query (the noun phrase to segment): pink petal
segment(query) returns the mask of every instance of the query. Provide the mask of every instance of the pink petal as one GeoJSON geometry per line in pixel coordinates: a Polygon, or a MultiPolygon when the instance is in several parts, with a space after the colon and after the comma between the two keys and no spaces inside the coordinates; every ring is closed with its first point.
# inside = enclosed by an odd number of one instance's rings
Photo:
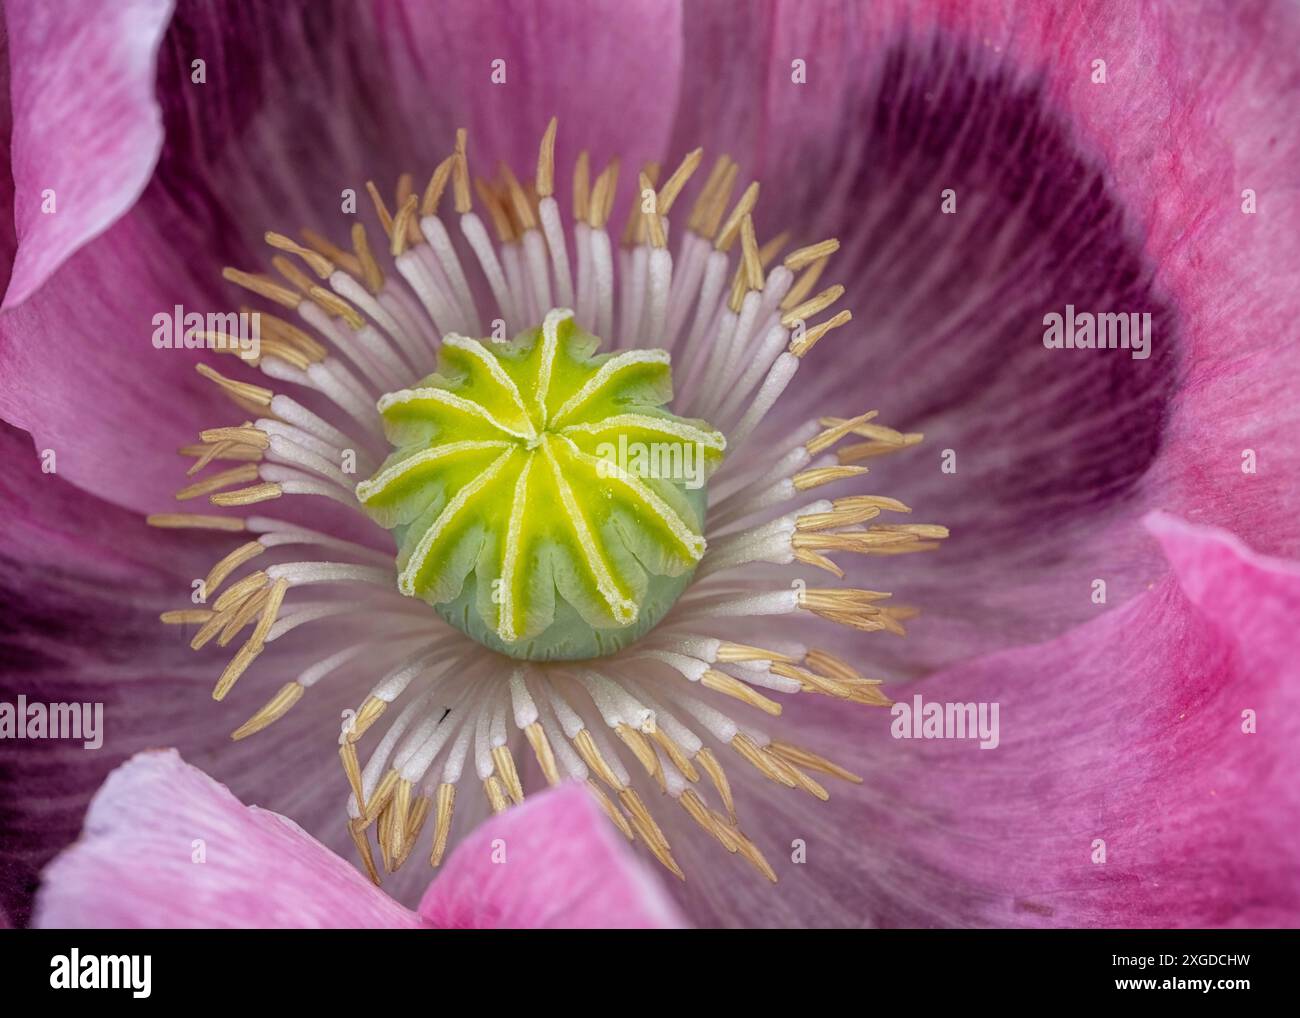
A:
{"type": "Polygon", "coordinates": [[[91,804],[82,838],[46,869],[33,925],[44,927],[164,928],[369,927],[417,927],[420,921],[285,816],[241,804],[229,791],[169,750],[140,754],[112,774],[91,804]]]}
{"type": "Polygon", "coordinates": [[[153,95],[156,47],[171,14],[172,0],[125,0],[107,6],[76,0],[70,3],[9,5],[4,12],[8,37],[10,101],[14,112],[11,154],[18,250],[3,308],[12,308],[34,293],[75,250],[100,233],[128,209],[144,188],[162,147],[161,117],[153,95]],[[44,191],[55,192],[55,213],[42,212],[44,191]]]}
{"type": "Polygon", "coordinates": [[[435,926],[461,928],[674,928],[682,925],[681,917],[655,877],[630,852],[586,789],[574,783],[527,798],[525,803],[483,823],[457,847],[419,905],[420,916],[435,926]]]}

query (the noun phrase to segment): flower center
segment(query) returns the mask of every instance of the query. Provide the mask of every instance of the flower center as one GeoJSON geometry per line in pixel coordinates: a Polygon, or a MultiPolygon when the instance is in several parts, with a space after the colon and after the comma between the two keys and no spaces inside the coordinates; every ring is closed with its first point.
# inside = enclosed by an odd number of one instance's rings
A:
{"type": "MultiPolygon", "coordinates": [[[[703,156],[691,151],[661,185],[657,165],[639,172],[620,251],[607,231],[619,178],[616,159],[592,179],[586,152],[575,159],[570,224],[555,193],[555,120],[543,136],[534,178],[523,184],[504,166],[497,180],[471,179],[464,131],[419,196],[407,174],[398,181],[394,213],[374,184],[367,185],[389,247],[375,254],[363,224],[351,221],[351,250],[305,228],[302,243],[268,232],[278,279],[228,268],[224,277],[286,313],[260,312],[261,346],[249,360],[276,390],[197,365],[244,417],[200,432],[189,474],[234,461],[181,487],[177,500],[207,499],[215,511],[156,513],[150,524],[245,535],[196,585],[196,605],[162,614],[164,623],[194,626],[193,649],[243,638],[212,690],[223,701],[256,663],[298,669],[232,736],[243,740],[280,720],[315,686],[345,724],[320,736],[339,745],[348,827],[370,876],[402,867],[431,821],[425,856],[436,867],[447,850],[457,792],[475,777],[491,810],[504,810],[541,782],[583,781],[617,828],[681,878],[672,843],[701,833],[772,881],[778,874],[744,828],[724,758],[789,794],[830,795],[812,773],[861,780],[824,756],[765,729],[789,696],[815,695],[873,708],[891,704],[876,680],[813,642],[833,624],[862,633],[902,633],[911,611],[876,590],[808,583],[814,568],[844,581],[843,558],[927,551],[947,534],[941,525],[878,522],[909,507],[884,495],[845,491],[868,472],[862,461],[908,449],[922,438],[879,425],[873,411],[829,406],[807,418],[770,414],[816,346],[851,320],[840,285],[817,286],[839,242],[831,238],[791,250],[774,266],[786,235],[759,244],[752,217],[759,184],[736,191],[738,166],[724,154],[698,184],[690,214],[669,218],[703,156]]],[[[825,400],[834,357],[814,374],[807,402],[825,400]]]]}
{"type": "Polygon", "coordinates": [[[356,497],[378,523],[393,530],[398,540],[398,589],[433,605],[445,620],[486,646],[516,658],[535,660],[595,658],[617,651],[658,622],[685,587],[704,552],[705,468],[716,466],[726,445],[723,435],[702,422],[683,420],[661,408],[672,396],[668,353],[661,350],[639,350],[596,356],[597,340],[575,325],[571,311],[554,310],[541,325],[506,345],[450,335],[443,338],[438,371],[416,388],[387,393],[377,403],[394,452],[372,478],[357,484],[356,497]]]}

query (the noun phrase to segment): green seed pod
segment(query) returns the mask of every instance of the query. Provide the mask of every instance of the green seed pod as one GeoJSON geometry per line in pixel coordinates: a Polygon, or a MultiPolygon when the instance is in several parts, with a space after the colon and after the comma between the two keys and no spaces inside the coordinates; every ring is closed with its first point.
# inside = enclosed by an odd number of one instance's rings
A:
{"type": "Polygon", "coordinates": [[[575,326],[570,311],[551,311],[542,326],[503,344],[449,336],[444,340],[438,371],[415,388],[387,394],[378,403],[394,451],[372,478],[357,484],[356,496],[374,519],[397,536],[400,591],[430,603],[444,619],[480,643],[513,657],[532,660],[579,659],[608,655],[657,624],[684,589],[704,551],[705,477],[721,461],[726,438],[704,422],[679,418],[662,408],[673,396],[669,355],[662,350],[633,350],[597,356],[598,340],[575,326]]]}

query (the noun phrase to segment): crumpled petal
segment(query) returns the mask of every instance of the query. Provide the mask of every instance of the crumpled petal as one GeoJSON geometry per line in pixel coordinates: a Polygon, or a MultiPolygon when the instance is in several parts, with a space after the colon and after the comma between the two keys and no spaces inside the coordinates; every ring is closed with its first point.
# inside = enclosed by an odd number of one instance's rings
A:
{"type": "Polygon", "coordinates": [[[354,868],[285,817],[241,802],[197,768],[187,765],[173,749],[140,754],[113,773],[92,802],[81,839],[46,869],[33,924],[42,928],[100,928],[412,928],[420,925],[418,917],[392,900],[354,868]]]}
{"type": "Polygon", "coordinates": [[[677,928],[684,921],[658,880],[633,856],[585,787],[572,783],[537,795],[478,826],[456,849],[420,902],[419,915],[437,927],[466,928],[677,928]]]}
{"type": "Polygon", "coordinates": [[[59,3],[7,4],[4,13],[8,36],[9,94],[13,115],[11,153],[18,249],[3,308],[15,307],[33,293],[74,251],[99,234],[128,209],[144,189],[162,146],[162,123],[154,93],[155,51],[171,15],[172,0],[122,0],[106,6],[89,0],[65,0],[59,3]],[[45,207],[46,191],[53,191],[54,212],[45,207]]]}

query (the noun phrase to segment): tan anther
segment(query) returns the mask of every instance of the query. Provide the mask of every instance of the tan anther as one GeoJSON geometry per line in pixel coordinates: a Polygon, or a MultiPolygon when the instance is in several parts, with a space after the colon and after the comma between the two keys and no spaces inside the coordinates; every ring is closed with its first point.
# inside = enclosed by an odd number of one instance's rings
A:
{"type": "Polygon", "coordinates": [[[416,798],[409,815],[407,825],[405,841],[405,848],[401,856],[395,860],[395,868],[400,868],[406,861],[413,850],[418,840],[432,808],[432,800],[429,795],[425,794],[416,798]]]}
{"type": "MultiPolygon", "coordinates": [[[[202,445],[196,460],[186,471],[187,476],[194,476],[215,461],[227,458],[227,453],[231,450],[238,448],[234,443],[226,441],[202,445]]],[[[261,451],[254,449],[248,449],[253,455],[241,461],[248,462],[256,462],[261,460],[261,451]]]]}
{"type": "Polygon", "coordinates": [[[381,194],[373,180],[368,180],[365,185],[386,236],[391,238],[393,231],[393,219],[381,194]]]}
{"type": "Polygon", "coordinates": [[[724,807],[734,823],[736,819],[736,811],[731,789],[724,770],[711,749],[703,748],[696,753],[694,758],[709,777],[723,802],[724,807]]]}
{"type": "Polygon", "coordinates": [[[797,518],[796,527],[799,532],[809,532],[856,525],[876,518],[883,509],[871,496],[848,496],[832,500],[832,510],[825,512],[809,513],[801,515],[797,518]]]}
{"type": "Polygon", "coordinates": [[[255,313],[259,315],[262,328],[264,344],[270,341],[286,345],[298,350],[310,361],[314,363],[325,359],[329,352],[326,347],[309,335],[303,330],[279,317],[261,312],[253,312],[251,308],[245,306],[240,309],[245,313],[255,313]]]}
{"type": "Polygon", "coordinates": [[[888,554],[914,549],[918,542],[917,538],[909,534],[886,533],[861,529],[849,529],[830,532],[816,532],[812,531],[796,533],[791,541],[792,547],[823,552],[841,551],[858,554],[888,554]]]}
{"type": "Polygon", "coordinates": [[[498,814],[507,809],[509,805],[501,782],[496,775],[491,775],[483,781],[485,793],[493,812],[498,814]]]}
{"type": "Polygon", "coordinates": [[[797,321],[805,321],[829,307],[841,298],[846,289],[840,284],[836,284],[822,291],[814,297],[784,312],[780,320],[781,325],[787,329],[792,327],[797,321]]]}
{"type": "Polygon", "coordinates": [[[861,784],[864,780],[859,776],[825,758],[806,749],[788,743],[772,742],[767,748],[771,752],[794,764],[854,783],[861,784]]]}
{"type": "Polygon", "coordinates": [[[773,781],[791,788],[797,787],[798,783],[787,765],[763,751],[752,739],[742,733],[737,733],[730,742],[730,746],[743,758],[757,769],[763,775],[773,781]]]}
{"type": "Polygon", "coordinates": [[[949,535],[949,530],[946,526],[931,524],[875,524],[870,528],[872,533],[906,535],[929,541],[946,539],[949,535]]]}
{"type": "Polygon", "coordinates": [[[549,786],[559,785],[561,778],[556,763],[552,748],[540,723],[535,721],[524,728],[524,733],[533,750],[539,766],[549,786]]]}
{"type": "Polygon", "coordinates": [[[269,596],[269,588],[263,588],[245,599],[233,612],[217,640],[218,646],[224,648],[245,628],[262,609],[266,603],[269,596]]]}
{"type": "Polygon", "coordinates": [[[278,614],[283,597],[288,585],[286,581],[280,580],[273,585],[262,609],[262,613],[252,634],[247,641],[239,650],[223,672],[213,692],[213,698],[219,701],[224,698],[233,686],[264,648],[266,635],[278,614]]]}
{"type": "Polygon", "coordinates": [[[764,287],[764,275],[762,257],[758,245],[752,216],[746,215],[741,225],[742,257],[741,262],[746,274],[746,284],[750,290],[761,291],[764,287]]]}
{"type": "Polygon", "coordinates": [[[384,712],[388,706],[388,702],[374,696],[369,696],[357,711],[347,732],[347,740],[354,743],[362,738],[366,732],[384,712]]]}
{"type": "Polygon", "coordinates": [[[531,229],[536,229],[537,223],[531,202],[508,164],[502,163],[500,170],[505,188],[505,200],[510,203],[511,210],[522,232],[531,229]]]}
{"type": "Polygon", "coordinates": [[[231,267],[226,267],[221,271],[224,279],[291,310],[297,310],[303,298],[294,290],[278,283],[266,276],[244,272],[231,267]]]}
{"type": "Polygon", "coordinates": [[[221,675],[213,691],[212,696],[214,700],[221,701],[260,653],[262,649],[262,645],[256,645],[251,640],[240,647],[221,675]]]}
{"type": "Polygon", "coordinates": [[[838,238],[830,238],[815,244],[799,248],[787,255],[783,262],[786,267],[792,271],[797,271],[827,257],[839,250],[840,244],[838,238]]]}
{"type": "Polygon", "coordinates": [[[799,787],[821,801],[829,801],[830,795],[826,788],[810,776],[802,771],[792,762],[780,755],[765,750],[767,758],[773,761],[779,766],[784,767],[787,772],[793,776],[799,787]]]}
{"type": "Polygon", "coordinates": [[[454,808],[456,790],[454,785],[446,782],[439,784],[436,793],[434,814],[435,818],[435,827],[430,859],[431,866],[436,867],[440,865],[446,850],[454,808]]]}
{"type": "Polygon", "coordinates": [[[794,553],[795,560],[801,563],[824,570],[842,580],[847,576],[846,572],[832,560],[821,554],[808,548],[795,546],[794,553]]]}
{"type": "Polygon", "coordinates": [[[701,212],[698,232],[704,239],[710,239],[717,235],[722,219],[726,212],[738,175],[739,166],[729,160],[701,212]]]}
{"type": "Polygon", "coordinates": [[[201,649],[221,632],[237,610],[237,605],[222,611],[214,611],[209,619],[203,623],[190,642],[191,649],[196,651],[201,649]]]}
{"type": "Polygon", "coordinates": [[[870,679],[863,676],[850,664],[842,659],[820,649],[812,649],[805,655],[805,663],[811,668],[844,682],[851,683],[867,683],[875,685],[880,684],[882,680],[876,679],[870,679]]]}
{"type": "Polygon", "coordinates": [[[669,758],[675,767],[691,782],[698,782],[699,774],[693,763],[686,755],[681,746],[670,737],[661,725],[657,725],[649,734],[669,758]]]}
{"type": "Polygon", "coordinates": [[[420,209],[421,217],[436,215],[443,194],[450,179],[455,160],[455,156],[447,156],[435,169],[423,194],[420,209]]]}
{"type": "Polygon", "coordinates": [[[740,854],[760,873],[772,883],[777,883],[776,873],[753,841],[736,829],[733,834],[737,841],[740,854]]]}
{"type": "Polygon", "coordinates": [[[406,855],[406,842],[413,789],[411,781],[399,778],[396,784],[390,810],[391,819],[387,839],[391,869],[395,870],[400,862],[406,855]]]}
{"type": "Polygon", "coordinates": [[[309,295],[314,302],[332,316],[341,318],[354,330],[360,330],[365,324],[365,320],[358,310],[343,298],[331,291],[319,286],[312,286],[309,291],[309,295]]]}
{"type": "Polygon", "coordinates": [[[772,716],[779,716],[782,712],[782,705],[759,693],[747,684],[725,673],[709,668],[700,679],[701,685],[752,706],[772,716]]]}
{"type": "Polygon", "coordinates": [[[348,821],[348,830],[361,857],[371,880],[378,887],[381,883],[381,879],[375,864],[369,842],[366,835],[366,826],[361,819],[348,821]]]}
{"type": "Polygon", "coordinates": [[[392,827],[394,816],[391,796],[388,803],[381,811],[377,817],[376,830],[376,840],[380,849],[382,865],[385,873],[391,873],[393,869],[392,838],[392,827]]]}
{"type": "Polygon", "coordinates": [[[408,172],[404,172],[399,175],[396,187],[395,196],[395,207],[399,209],[405,204],[410,197],[414,197],[414,179],[412,174],[408,172]]]}
{"type": "Polygon", "coordinates": [[[308,247],[327,258],[346,272],[357,278],[361,276],[361,265],[354,254],[337,245],[319,233],[308,228],[303,228],[300,233],[308,247]]]}
{"type": "Polygon", "coordinates": [[[590,778],[586,782],[587,786],[609,818],[629,841],[634,839],[634,832],[627,818],[619,810],[594,780],[590,778]]]}
{"type": "Polygon", "coordinates": [[[804,332],[802,336],[792,339],[789,348],[792,353],[801,358],[811,351],[815,345],[831,331],[844,325],[853,319],[850,309],[843,309],[831,318],[804,332]]]}
{"type": "Polygon", "coordinates": [[[360,223],[355,223],[352,228],[351,235],[357,258],[361,268],[361,278],[368,291],[373,295],[379,293],[384,284],[384,275],[369,245],[368,238],[364,225],[360,223]]]}
{"type": "Polygon", "coordinates": [[[176,491],[175,497],[179,502],[210,494],[233,485],[242,485],[258,479],[259,466],[255,464],[247,464],[219,472],[176,491]]]}
{"type": "Polygon", "coordinates": [[[211,504],[223,507],[237,507],[255,504],[276,499],[282,496],[284,489],[277,483],[268,482],[230,492],[226,492],[210,495],[209,500],[211,504]]]}
{"type": "Polygon", "coordinates": [[[758,251],[759,262],[765,270],[789,240],[789,231],[783,231],[762,245],[758,251]]]}
{"type": "Polygon", "coordinates": [[[259,570],[250,574],[234,584],[219,596],[212,606],[215,611],[221,612],[242,602],[247,596],[269,584],[269,579],[265,571],[259,570]]]}
{"type": "Polygon", "coordinates": [[[236,517],[183,513],[150,514],[146,519],[147,525],[162,529],[208,529],[231,532],[242,532],[246,526],[243,519],[236,517]]]}
{"type": "Polygon", "coordinates": [[[687,228],[698,235],[709,235],[701,229],[702,217],[707,210],[711,208],[714,195],[726,171],[730,161],[724,153],[716,159],[701,189],[694,202],[687,220],[687,228]]]}
{"type": "Polygon", "coordinates": [[[271,259],[271,263],[284,279],[302,294],[309,294],[310,290],[318,284],[309,276],[294,262],[282,255],[274,255],[271,259]]]}
{"type": "Polygon", "coordinates": [[[660,189],[657,194],[656,211],[661,216],[667,216],[687,183],[702,161],[703,149],[697,148],[685,156],[677,168],[660,189]]]}
{"type": "Polygon", "coordinates": [[[507,745],[502,745],[492,748],[491,753],[496,768],[496,772],[500,777],[506,791],[516,806],[524,801],[524,790],[512,755],[507,745]]]}
{"type": "Polygon", "coordinates": [[[536,176],[536,184],[538,195],[543,198],[552,196],[554,192],[554,161],[555,145],[558,123],[557,118],[553,116],[549,122],[540,142],[536,176]]]}
{"type": "Polygon", "coordinates": [[[499,241],[503,245],[513,243],[516,238],[514,224],[507,208],[490,183],[477,177],[474,182],[475,189],[490,218],[499,241]]]}
{"type": "Polygon", "coordinates": [[[188,444],[177,449],[179,455],[196,458],[199,466],[191,465],[187,470],[187,474],[193,475],[213,461],[253,462],[261,460],[261,452],[254,448],[227,443],[218,443],[214,444],[188,444]]]}
{"type": "Polygon", "coordinates": [[[809,454],[814,456],[824,451],[846,436],[852,433],[855,427],[873,419],[879,414],[873,410],[851,419],[842,420],[829,418],[823,418],[819,423],[824,430],[806,443],[805,447],[809,454]]]}
{"type": "Polygon", "coordinates": [[[259,407],[269,409],[274,394],[272,390],[249,383],[241,382],[228,378],[206,364],[200,363],[195,366],[200,375],[218,385],[227,394],[259,407]]]}
{"type": "Polygon", "coordinates": [[[719,645],[716,655],[716,660],[723,663],[736,663],[756,661],[790,661],[794,659],[789,655],[763,648],[726,641],[722,641],[719,645]]]}
{"type": "Polygon", "coordinates": [[[328,279],[336,267],[328,258],[316,251],[302,245],[287,236],[268,230],[264,235],[265,243],[278,250],[295,255],[302,259],[320,279],[328,279]]]}
{"type": "Polygon", "coordinates": [[[665,778],[657,755],[652,746],[642,733],[624,723],[619,723],[615,729],[615,733],[628,747],[644,768],[647,774],[659,784],[662,790],[665,783],[665,778]]]}
{"type": "Polygon", "coordinates": [[[824,427],[829,427],[846,424],[851,424],[850,433],[858,436],[896,444],[902,444],[907,440],[907,435],[892,428],[870,422],[875,415],[864,418],[856,418],[851,421],[846,421],[836,417],[824,417],[819,419],[819,424],[824,427]]]}
{"type": "Polygon", "coordinates": [[[729,853],[736,853],[739,844],[730,827],[714,816],[694,790],[688,788],[683,791],[678,801],[697,824],[717,840],[729,853]]]}
{"type": "Polygon", "coordinates": [[[812,292],[829,263],[829,259],[824,258],[817,261],[803,272],[794,282],[790,289],[782,299],[779,306],[783,313],[792,309],[800,303],[812,292]]]}
{"type": "MultiPolygon", "coordinates": [[[[647,240],[651,247],[662,249],[666,246],[667,241],[663,223],[662,214],[657,207],[658,197],[654,196],[655,208],[649,213],[642,212],[636,229],[638,241],[647,240]]],[[[651,176],[644,171],[640,174],[639,183],[643,195],[648,191],[653,195],[654,182],[651,176]]]]}
{"type": "Polygon", "coordinates": [[[210,620],[214,613],[209,609],[203,608],[201,609],[189,609],[164,611],[160,615],[160,621],[165,624],[174,625],[204,624],[210,620]]]}
{"type": "Polygon", "coordinates": [[[589,731],[583,728],[572,739],[573,744],[588,767],[593,772],[612,788],[617,789],[624,787],[622,782],[598,749],[589,731]]]}
{"type": "Polygon", "coordinates": [[[271,584],[269,595],[250,639],[260,644],[264,644],[271,629],[278,617],[286,594],[289,588],[289,581],[281,577],[271,584]]]}
{"type": "Polygon", "coordinates": [[[584,149],[579,155],[575,164],[573,176],[573,197],[574,217],[575,221],[585,222],[589,220],[590,212],[590,161],[588,152],[584,149]]]}
{"type": "Polygon", "coordinates": [[[299,682],[294,681],[285,684],[266,704],[247,721],[233,732],[231,736],[232,740],[238,741],[263,730],[285,715],[298,701],[306,690],[299,682]]]}
{"type": "Polygon", "coordinates": [[[418,209],[418,200],[414,194],[408,196],[400,207],[394,220],[393,231],[390,241],[390,254],[395,258],[401,255],[412,243],[410,232],[415,220],[418,209]]]}
{"type": "Polygon", "coordinates": [[[359,812],[364,816],[366,809],[362,772],[355,744],[346,740],[339,747],[340,759],[351,790],[355,798],[359,812]]]}
{"type": "Polygon", "coordinates": [[[366,804],[363,815],[367,825],[372,824],[385,809],[396,790],[400,775],[396,769],[390,768],[383,776],[366,804]]]}
{"type": "Polygon", "coordinates": [[[920,443],[924,437],[922,433],[910,433],[903,436],[903,441],[899,443],[879,441],[871,441],[845,446],[836,452],[842,463],[850,463],[882,455],[886,455],[897,452],[920,443]]]}
{"type": "Polygon", "coordinates": [[[716,236],[715,249],[724,253],[728,252],[740,234],[744,220],[752,213],[758,198],[760,187],[758,181],[753,181],[745,190],[716,236]]]}
{"type": "Polygon", "coordinates": [[[270,441],[267,433],[248,424],[240,427],[225,427],[201,430],[199,437],[205,443],[221,442],[228,441],[250,446],[263,450],[269,447],[270,441]]]}
{"type": "Polygon", "coordinates": [[[671,854],[671,846],[646,806],[634,790],[628,788],[619,792],[619,798],[627,810],[632,825],[659,862],[681,880],[685,881],[685,875],[671,854]]]}
{"type": "Polygon", "coordinates": [[[867,468],[858,466],[828,466],[830,467],[809,468],[794,475],[791,480],[797,491],[806,491],[825,485],[853,478],[868,473],[867,468]]]}
{"type": "Polygon", "coordinates": [[[596,179],[589,204],[589,225],[594,229],[604,229],[612,211],[619,172],[619,161],[616,157],[606,167],[596,179]]]}
{"type": "Polygon", "coordinates": [[[456,133],[453,168],[453,187],[455,208],[458,213],[464,214],[473,210],[470,190],[470,178],[467,155],[467,131],[461,127],[456,133]]]}

